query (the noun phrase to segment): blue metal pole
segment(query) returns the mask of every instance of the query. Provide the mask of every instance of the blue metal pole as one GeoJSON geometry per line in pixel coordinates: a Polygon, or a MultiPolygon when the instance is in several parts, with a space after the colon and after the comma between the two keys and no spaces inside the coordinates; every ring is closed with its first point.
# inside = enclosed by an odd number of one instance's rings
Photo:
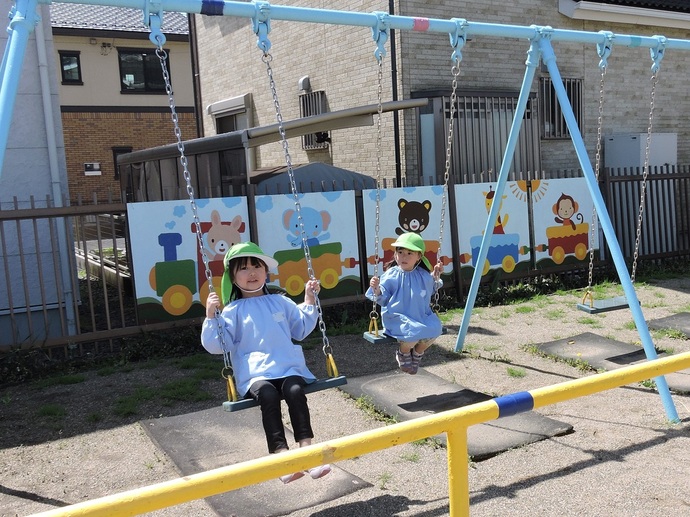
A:
{"type": "MultiPolygon", "coordinates": [[[[543,37],[539,42],[543,60],[548,69],[561,109],[578,157],[579,162],[592,197],[601,228],[604,234],[616,269],[642,342],[648,360],[656,359],[657,355],[653,342],[623,256],[593,170],[566,91],[556,63],[556,58],[549,40],[543,37]]],[[[665,377],[661,376],[654,378],[669,420],[677,423],[679,419],[665,377]]]]}
{"type": "Polygon", "coordinates": [[[469,325],[469,321],[475,302],[489,248],[494,227],[500,207],[500,201],[504,191],[523,119],[533,80],[539,60],[539,48],[534,38],[527,53],[526,68],[516,109],[507,142],[495,190],[494,201],[491,206],[484,231],[480,249],[474,264],[474,271],[456,343],[455,352],[461,352],[469,325]]]}
{"type": "Polygon", "coordinates": [[[16,8],[8,29],[10,34],[3,60],[3,77],[0,89],[0,175],[2,170],[15,101],[21,74],[22,65],[29,36],[38,20],[37,11],[38,4],[36,0],[18,0],[16,8]]]}

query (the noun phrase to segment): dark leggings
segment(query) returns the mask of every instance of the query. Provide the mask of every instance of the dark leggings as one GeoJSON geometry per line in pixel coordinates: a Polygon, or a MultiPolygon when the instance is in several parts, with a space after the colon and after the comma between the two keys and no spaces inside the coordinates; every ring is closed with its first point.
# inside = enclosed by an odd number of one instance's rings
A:
{"type": "Polygon", "coordinates": [[[247,395],[258,402],[261,409],[263,426],[266,436],[269,453],[274,453],[278,450],[289,448],[287,442],[281,414],[281,398],[285,400],[287,405],[296,443],[313,437],[307,400],[303,387],[307,384],[301,376],[290,376],[286,378],[256,381],[252,384],[247,395]]]}

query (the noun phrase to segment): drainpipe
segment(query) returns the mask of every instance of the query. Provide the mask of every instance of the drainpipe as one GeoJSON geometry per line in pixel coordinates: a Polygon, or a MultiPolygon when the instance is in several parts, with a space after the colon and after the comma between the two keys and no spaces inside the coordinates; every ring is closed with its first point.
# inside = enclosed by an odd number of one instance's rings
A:
{"type": "Polygon", "coordinates": [[[188,38],[190,50],[190,55],[193,79],[193,86],[194,106],[195,110],[197,138],[204,136],[203,117],[203,108],[201,102],[201,88],[199,74],[199,63],[197,39],[197,35],[195,25],[195,14],[188,14],[188,38]]]}
{"type": "MultiPolygon", "coordinates": [[[[35,30],[39,72],[44,118],[45,122],[50,174],[53,200],[55,207],[63,206],[62,199],[63,195],[57,151],[56,127],[53,115],[53,106],[51,93],[45,35],[43,27],[44,20],[49,20],[50,18],[47,6],[42,6],[42,19],[37,23],[35,30]]],[[[58,249],[58,256],[60,257],[62,282],[65,295],[65,313],[67,321],[67,328],[70,336],[76,334],[76,325],[74,313],[74,303],[69,265],[69,261],[66,254],[73,251],[62,248],[67,244],[67,238],[64,219],[57,219],[57,231],[58,237],[56,245],[58,249]]]]}
{"type": "MultiPolygon", "coordinates": [[[[396,186],[402,186],[401,182],[402,180],[401,159],[400,138],[399,115],[398,110],[393,110],[393,117],[394,145],[395,164],[396,186]]],[[[397,69],[396,42],[395,30],[391,29],[389,37],[390,41],[391,57],[392,100],[397,102],[398,98],[397,69]]],[[[389,15],[395,15],[395,0],[389,0],[389,15]]]]}

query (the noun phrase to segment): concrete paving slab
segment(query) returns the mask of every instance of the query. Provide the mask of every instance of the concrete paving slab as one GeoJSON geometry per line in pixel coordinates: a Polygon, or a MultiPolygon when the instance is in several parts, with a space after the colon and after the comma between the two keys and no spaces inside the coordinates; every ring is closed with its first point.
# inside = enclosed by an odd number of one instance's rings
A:
{"type": "MultiPolygon", "coordinates": [[[[643,347],[606,338],[590,332],[537,345],[538,349],[547,355],[564,359],[581,360],[587,363],[594,368],[608,371],[626,366],[640,363],[647,360],[643,347]]],[[[677,392],[690,392],[690,370],[682,370],[665,376],[670,390],[677,392]]],[[[659,358],[668,354],[658,353],[659,358]]],[[[670,328],[666,326],[662,328],[670,328]]]]}
{"type": "MultiPolygon", "coordinates": [[[[491,396],[473,391],[445,380],[422,369],[414,376],[397,371],[348,379],[348,384],[340,388],[354,398],[368,397],[377,409],[400,420],[405,421],[491,399],[491,396]]],[[[571,425],[548,418],[533,411],[470,427],[468,431],[468,453],[476,460],[484,459],[495,455],[500,452],[555,436],[566,434],[573,431],[571,425]]],[[[438,437],[445,445],[445,434],[438,437]]]]}
{"type": "Polygon", "coordinates": [[[658,330],[667,329],[671,329],[679,331],[685,334],[687,338],[690,338],[690,313],[684,312],[665,317],[648,321],[648,328],[658,330]]]}
{"type": "MultiPolygon", "coordinates": [[[[265,456],[267,452],[265,437],[261,427],[261,416],[258,407],[230,413],[220,408],[171,417],[143,421],[142,426],[151,438],[171,459],[184,476],[265,456]]],[[[269,517],[288,515],[297,510],[307,508],[335,499],[372,485],[334,465],[333,471],[326,477],[314,481],[308,477],[294,482],[304,486],[295,491],[293,484],[284,485],[277,479],[208,498],[207,502],[222,516],[269,517]]],[[[292,436],[288,436],[288,441],[292,443],[292,436]]]]}

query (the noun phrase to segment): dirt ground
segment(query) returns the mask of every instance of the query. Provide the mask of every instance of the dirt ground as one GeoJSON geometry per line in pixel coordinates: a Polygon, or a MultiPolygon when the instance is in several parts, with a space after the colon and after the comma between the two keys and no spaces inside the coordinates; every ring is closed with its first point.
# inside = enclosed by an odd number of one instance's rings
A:
{"type": "MultiPolygon", "coordinates": [[[[472,516],[520,515],[543,516],[577,515],[676,516],[690,514],[687,479],[690,472],[690,399],[685,394],[673,394],[681,423],[668,423],[659,395],[647,384],[637,384],[539,409],[540,414],[571,424],[575,432],[502,453],[488,460],[470,463],[470,500],[472,516]]],[[[114,373],[88,372],[75,384],[40,385],[36,384],[0,388],[0,516],[23,516],[178,477],[176,466],[152,443],[139,422],[218,407],[225,396],[223,383],[215,378],[204,378],[200,385],[209,398],[193,402],[144,396],[171,381],[191,374],[178,360],[143,364],[114,373]],[[134,414],[123,416],[123,401],[138,396],[141,401],[134,414]]],[[[449,331],[429,351],[422,364],[429,372],[478,392],[499,395],[531,389],[593,374],[574,365],[535,355],[529,346],[589,331],[624,342],[640,344],[628,309],[591,316],[574,308],[581,295],[580,291],[538,297],[518,304],[474,309],[462,354],[454,353],[461,318],[458,314],[445,323],[449,331]]],[[[444,450],[427,445],[407,444],[338,464],[344,469],[373,485],[319,507],[293,513],[294,517],[407,516],[448,516],[447,458],[444,450]]],[[[336,389],[311,394],[310,404],[317,442],[386,425],[336,389]]],[[[395,367],[392,349],[373,346],[358,336],[335,336],[330,339],[340,371],[351,377],[386,371],[395,367]]],[[[690,312],[690,277],[636,285],[647,321],[681,312],[690,312]]],[[[674,353],[690,351],[690,342],[673,332],[652,332],[656,347],[674,353]]],[[[152,513],[163,517],[216,515],[203,500],[152,513]]],[[[306,353],[315,374],[324,375],[323,357],[319,346],[306,353]]]]}

